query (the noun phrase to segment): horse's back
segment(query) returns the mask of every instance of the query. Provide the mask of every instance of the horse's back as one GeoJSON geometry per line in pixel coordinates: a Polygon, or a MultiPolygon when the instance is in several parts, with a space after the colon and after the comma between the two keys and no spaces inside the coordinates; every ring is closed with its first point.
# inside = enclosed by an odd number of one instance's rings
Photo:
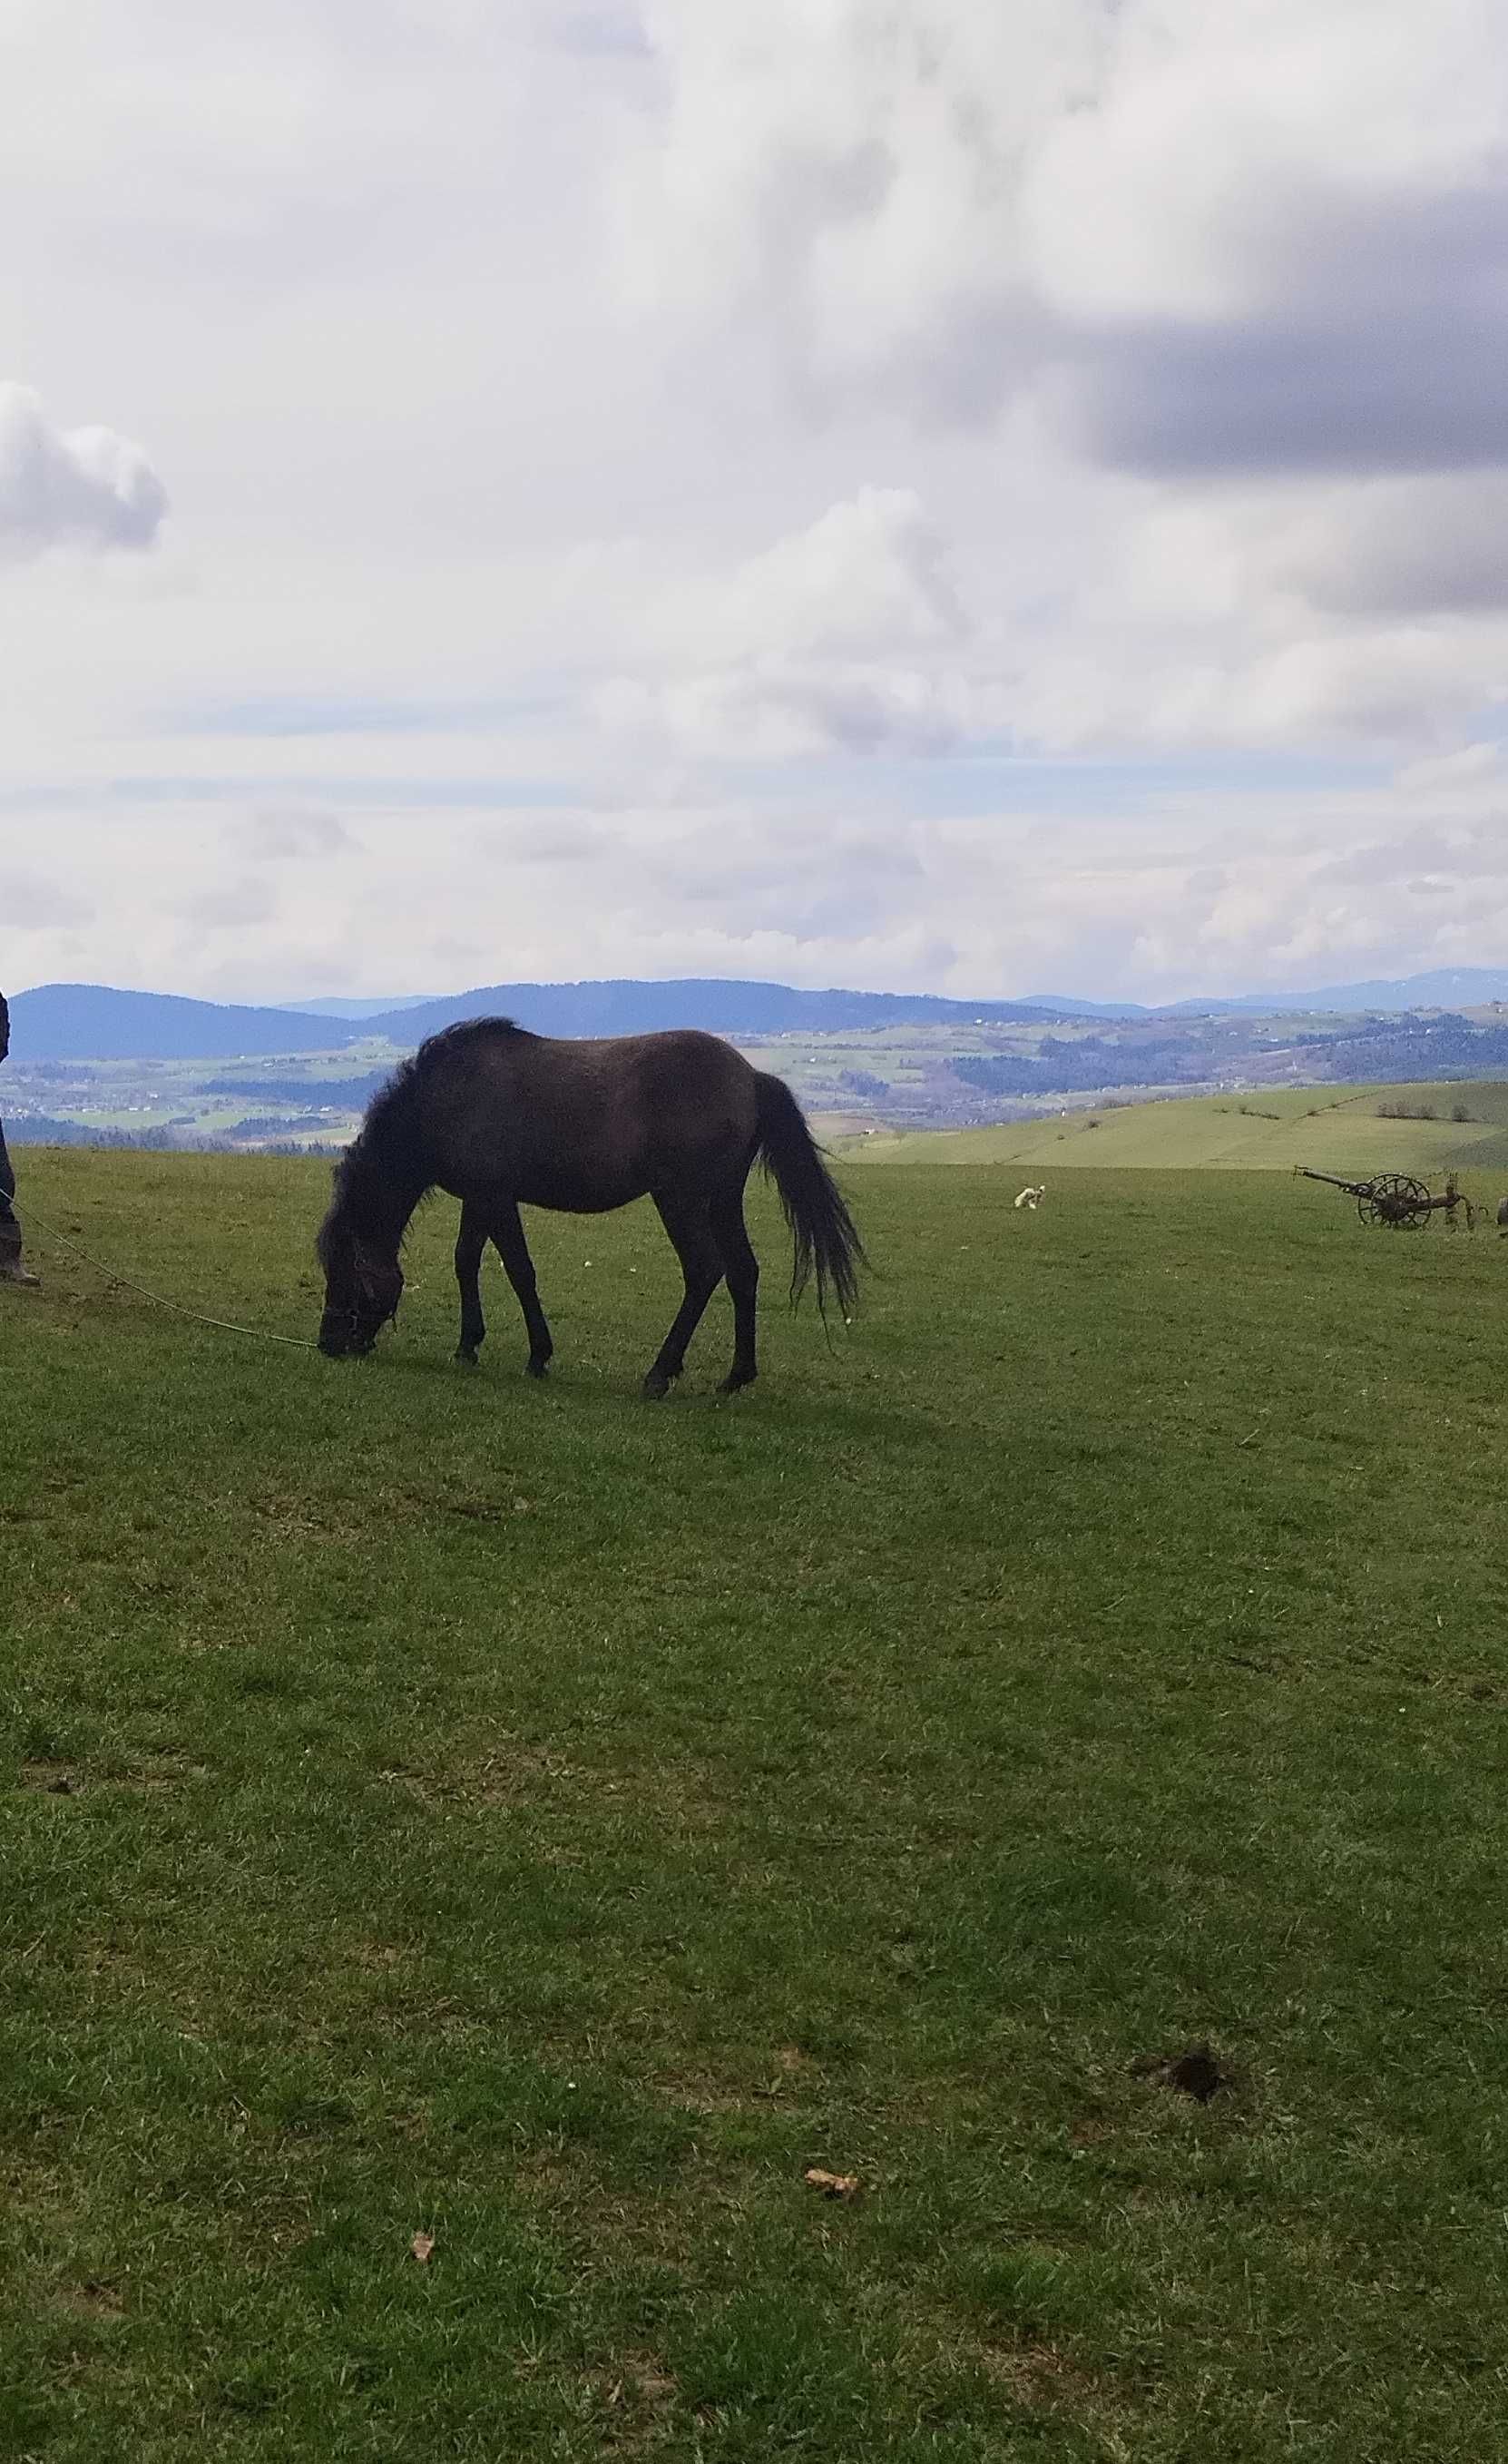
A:
{"type": "Polygon", "coordinates": [[[757,1127],[754,1070],[740,1053],[718,1038],[696,1030],[669,1030],[620,1038],[558,1039],[514,1033],[478,1041],[435,1088],[437,1179],[460,1197],[490,1187],[524,1202],[582,1213],[608,1210],[645,1194],[732,1170],[751,1155],[757,1127]]]}

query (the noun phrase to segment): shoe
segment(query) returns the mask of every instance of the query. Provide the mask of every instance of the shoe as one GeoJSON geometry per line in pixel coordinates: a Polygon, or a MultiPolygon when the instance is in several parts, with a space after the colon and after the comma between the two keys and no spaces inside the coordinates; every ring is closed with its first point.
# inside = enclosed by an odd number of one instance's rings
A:
{"type": "Polygon", "coordinates": [[[40,1287],[40,1277],[18,1262],[0,1263],[0,1282],[26,1287],[40,1287]]]}

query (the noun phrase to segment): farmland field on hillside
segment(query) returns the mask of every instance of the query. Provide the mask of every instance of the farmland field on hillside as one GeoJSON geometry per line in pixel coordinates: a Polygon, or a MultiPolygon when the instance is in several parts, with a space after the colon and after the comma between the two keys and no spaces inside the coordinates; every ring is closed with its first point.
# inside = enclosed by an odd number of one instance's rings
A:
{"type": "Polygon", "coordinates": [[[876,1270],[851,1330],[785,1309],[786,1241],[760,1193],[762,1382],[718,1405],[730,1332],[715,1302],[680,1394],[647,1408],[635,1390],[675,1302],[675,1267],[653,1215],[531,1221],[557,1369],[532,1387],[511,1296],[491,1269],[483,1369],[454,1369],[453,1206],[420,1217],[401,1322],[368,1363],[335,1363],[159,1312],[57,1245],[55,1233],[196,1309],[308,1338],[319,1308],[310,1246],[328,1176],[300,1160],[28,1150],[23,1163],[42,1293],[0,1295],[0,1539],[8,1643],[1,1687],[0,2453],[61,2464],[247,2464],[262,2458],[603,2458],[1076,2464],[1473,2464],[1499,2450],[1508,2371],[1500,2119],[1508,2090],[1502,1900],[1508,1836],[1508,1246],[1494,1235],[1364,1233],[1344,1199],[1271,1173],[1077,1169],[1020,1215],[997,1162],[846,1172],[876,1270]],[[811,2167],[860,2186],[826,2198],[811,2167]]]}
{"type": "Polygon", "coordinates": [[[1494,1173],[1508,1183],[1508,1083],[1381,1085],[1344,1090],[1316,1086],[1122,1105],[965,1132],[865,1134],[842,1141],[847,1160],[924,1166],[1016,1164],[1024,1167],[1154,1170],[1291,1171],[1300,1164],[1354,1177],[1393,1169],[1427,1176],[1456,1168],[1467,1177],[1494,1173]]]}

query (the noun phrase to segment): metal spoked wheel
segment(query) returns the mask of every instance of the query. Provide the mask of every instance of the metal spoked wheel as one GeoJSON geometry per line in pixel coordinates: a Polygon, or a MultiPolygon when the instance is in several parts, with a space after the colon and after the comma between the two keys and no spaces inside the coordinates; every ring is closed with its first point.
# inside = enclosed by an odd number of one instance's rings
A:
{"type": "Polygon", "coordinates": [[[1358,1198],[1358,1215],[1364,1223],[1390,1228],[1424,1228],[1431,1221],[1430,1193],[1424,1184],[1412,1177],[1399,1174],[1387,1174],[1377,1177],[1358,1198]]]}

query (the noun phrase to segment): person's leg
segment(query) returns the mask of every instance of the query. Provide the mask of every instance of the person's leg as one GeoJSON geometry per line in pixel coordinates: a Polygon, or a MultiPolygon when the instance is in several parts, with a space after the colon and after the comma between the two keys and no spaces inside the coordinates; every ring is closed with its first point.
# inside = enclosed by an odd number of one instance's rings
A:
{"type": "Polygon", "coordinates": [[[3,1129],[0,1125],[0,1282],[34,1284],[38,1279],[28,1270],[23,1263],[21,1227],[13,1207],[15,1184],[13,1173],[6,1147],[3,1129]]]}

